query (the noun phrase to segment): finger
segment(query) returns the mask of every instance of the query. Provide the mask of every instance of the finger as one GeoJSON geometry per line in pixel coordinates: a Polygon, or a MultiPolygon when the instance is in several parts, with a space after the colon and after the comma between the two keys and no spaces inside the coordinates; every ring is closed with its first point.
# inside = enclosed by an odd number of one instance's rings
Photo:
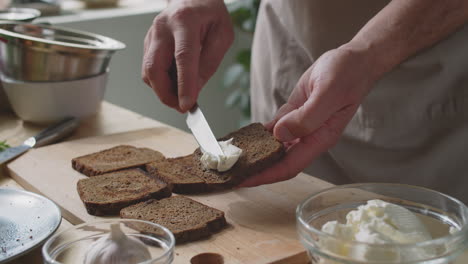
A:
{"type": "Polygon", "coordinates": [[[149,58],[146,58],[146,57],[149,52],[149,48],[152,42],[155,38],[154,28],[155,27],[151,26],[148,31],[145,37],[144,42],[143,57],[142,62],[141,73],[142,79],[147,85],[151,87],[151,85],[148,77],[146,73],[146,64],[148,63],[144,62],[149,58]]]}
{"type": "Polygon", "coordinates": [[[274,134],[280,141],[290,141],[296,138],[300,138],[310,134],[317,129],[338,109],[335,109],[328,103],[332,101],[323,98],[319,98],[319,95],[312,93],[302,106],[287,113],[278,120],[274,128],[274,134]]]}
{"type": "Polygon", "coordinates": [[[280,119],[285,115],[294,110],[298,108],[297,107],[288,102],[287,102],[279,108],[279,109],[275,115],[275,117],[269,122],[265,124],[265,126],[269,131],[273,131],[274,126],[275,126],[279,119],[280,119]]]}
{"type": "Polygon", "coordinates": [[[201,87],[198,72],[199,68],[200,48],[201,48],[200,41],[200,33],[192,27],[180,26],[174,31],[175,51],[174,53],[177,66],[178,82],[178,92],[179,106],[182,111],[188,111],[196,102],[199,91],[201,87]]]}
{"type": "Polygon", "coordinates": [[[337,142],[347,124],[354,114],[358,106],[351,106],[340,111],[332,116],[323,126],[313,133],[303,138],[288,149],[285,156],[282,160],[271,167],[256,175],[245,180],[239,187],[252,187],[264,184],[268,184],[286,180],[293,178],[305,168],[311,164],[314,159],[331,147],[337,142]]]}
{"type": "Polygon", "coordinates": [[[286,148],[288,148],[300,142],[300,139],[298,138],[292,141],[286,142],[283,143],[286,148]]]}
{"type": "Polygon", "coordinates": [[[199,74],[201,78],[202,82],[202,86],[207,82],[216,71],[229,48],[231,46],[234,39],[234,34],[232,24],[229,19],[229,23],[216,24],[210,27],[202,44],[202,48],[200,57],[199,74]]]}
{"type": "MultiPolygon", "coordinates": [[[[283,181],[290,179],[297,175],[301,170],[302,172],[302,167],[306,167],[318,154],[309,150],[309,145],[305,142],[309,142],[313,135],[310,135],[299,142],[292,146],[288,149],[285,157],[280,162],[269,168],[254,176],[249,178],[240,184],[239,187],[251,187],[283,181]],[[306,156],[303,153],[307,151],[309,151],[306,156]]],[[[317,144],[314,149],[317,149],[317,144]]]]}
{"type": "Polygon", "coordinates": [[[280,107],[275,116],[273,120],[266,124],[267,129],[273,131],[278,121],[282,118],[287,114],[301,107],[308,99],[309,95],[303,91],[310,91],[310,87],[307,86],[313,86],[310,82],[310,72],[313,70],[314,66],[313,64],[308,70],[304,72],[295,88],[293,90],[286,103],[280,107]],[[306,87],[300,87],[304,85],[306,87]]]}
{"type": "Polygon", "coordinates": [[[143,58],[142,69],[143,80],[150,86],[151,86],[163,103],[180,111],[177,97],[172,90],[173,83],[168,73],[171,65],[174,51],[174,42],[172,36],[165,26],[154,23],[151,32],[150,31],[145,45],[146,47],[143,58]]]}
{"type": "Polygon", "coordinates": [[[148,81],[150,85],[156,93],[162,102],[170,107],[180,110],[177,95],[173,92],[174,81],[170,78],[169,71],[173,50],[170,45],[154,42],[150,47],[148,52],[148,56],[144,59],[146,66],[146,74],[148,81]]]}
{"type": "Polygon", "coordinates": [[[278,163],[256,175],[247,179],[238,186],[241,187],[251,187],[283,181],[293,178],[312,162],[312,160],[318,156],[322,152],[326,150],[322,145],[315,144],[315,135],[313,134],[304,138],[299,142],[289,148],[284,158],[278,163]]]}
{"type": "Polygon", "coordinates": [[[148,52],[151,41],[154,37],[154,32],[153,27],[150,27],[146,35],[145,35],[143,51],[143,55],[141,71],[141,75],[142,79],[147,85],[151,87],[151,85],[147,76],[146,77],[145,65],[144,60],[145,62],[145,54],[148,52]]]}

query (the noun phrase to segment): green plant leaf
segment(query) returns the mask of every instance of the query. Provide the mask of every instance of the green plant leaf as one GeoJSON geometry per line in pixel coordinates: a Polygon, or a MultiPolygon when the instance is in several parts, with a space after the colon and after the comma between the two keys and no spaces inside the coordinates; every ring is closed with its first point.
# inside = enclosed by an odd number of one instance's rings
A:
{"type": "Polygon", "coordinates": [[[240,102],[242,96],[242,92],[238,89],[237,89],[232,92],[231,92],[227,98],[225,103],[227,107],[232,108],[240,102]]]}
{"type": "Polygon", "coordinates": [[[243,74],[247,74],[244,68],[241,64],[236,64],[231,65],[224,74],[223,83],[223,87],[227,89],[233,87],[236,82],[238,82],[238,81],[243,74]]]}
{"type": "Polygon", "coordinates": [[[241,113],[243,113],[241,114],[245,117],[249,117],[250,119],[251,115],[251,110],[250,103],[249,103],[246,108],[243,108],[241,113]]]}
{"type": "Polygon", "coordinates": [[[247,72],[250,72],[251,54],[251,50],[249,49],[244,49],[239,51],[236,57],[236,62],[240,64],[244,67],[247,72]]]}
{"type": "Polygon", "coordinates": [[[260,4],[260,0],[238,0],[228,6],[228,9],[231,15],[234,26],[247,33],[253,34],[255,29],[258,12],[260,4]]]}
{"type": "Polygon", "coordinates": [[[9,148],[11,147],[5,142],[7,141],[0,141],[0,152],[1,152],[9,148]]]}
{"type": "MultiPolygon", "coordinates": [[[[224,75],[223,84],[223,88],[232,88],[233,90],[226,99],[225,103],[227,107],[240,109],[241,117],[240,123],[242,126],[250,122],[251,111],[250,106],[250,73],[251,49],[243,49],[237,53],[234,64],[227,69],[224,75]]],[[[260,4],[260,0],[238,0],[229,4],[228,7],[234,26],[243,32],[249,33],[253,33],[255,29],[258,12],[260,4]]]]}
{"type": "Polygon", "coordinates": [[[235,12],[240,9],[247,8],[249,8],[251,4],[251,0],[237,0],[239,1],[234,1],[228,4],[227,7],[228,11],[231,15],[235,12]]]}
{"type": "Polygon", "coordinates": [[[251,16],[251,10],[247,7],[243,6],[239,6],[237,9],[232,11],[231,13],[231,17],[234,25],[237,27],[241,28],[244,21],[250,18],[251,16]]]}
{"type": "Polygon", "coordinates": [[[244,110],[249,108],[250,101],[249,98],[250,97],[248,93],[241,93],[240,103],[239,104],[241,108],[242,111],[244,111],[244,110]]]}
{"type": "Polygon", "coordinates": [[[244,31],[253,33],[255,29],[255,19],[257,18],[251,17],[248,18],[242,21],[242,28],[244,31]]]}
{"type": "Polygon", "coordinates": [[[250,75],[247,71],[246,73],[240,76],[239,76],[237,88],[241,90],[243,91],[241,92],[245,92],[249,93],[250,89],[250,75]]]}

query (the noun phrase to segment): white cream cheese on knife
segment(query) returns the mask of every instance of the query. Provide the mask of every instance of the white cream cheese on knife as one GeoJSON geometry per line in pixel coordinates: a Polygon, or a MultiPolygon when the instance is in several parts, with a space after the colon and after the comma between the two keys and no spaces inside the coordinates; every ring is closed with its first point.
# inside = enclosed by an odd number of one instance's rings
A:
{"type": "Polygon", "coordinates": [[[211,153],[205,151],[201,148],[203,154],[200,160],[204,167],[211,169],[220,171],[221,172],[229,170],[237,161],[242,153],[242,149],[241,149],[236,146],[232,144],[233,138],[225,141],[220,141],[219,144],[224,155],[215,155],[211,153]]]}

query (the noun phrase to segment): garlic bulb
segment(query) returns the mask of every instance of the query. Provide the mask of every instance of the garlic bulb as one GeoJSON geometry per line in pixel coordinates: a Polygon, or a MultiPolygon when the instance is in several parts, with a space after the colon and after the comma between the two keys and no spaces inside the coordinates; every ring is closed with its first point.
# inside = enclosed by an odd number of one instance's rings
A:
{"type": "Polygon", "coordinates": [[[124,234],[120,228],[120,224],[112,224],[110,234],[100,238],[90,245],[89,249],[85,257],[84,264],[137,264],[151,259],[151,255],[145,244],[135,238],[129,237],[124,234]]]}

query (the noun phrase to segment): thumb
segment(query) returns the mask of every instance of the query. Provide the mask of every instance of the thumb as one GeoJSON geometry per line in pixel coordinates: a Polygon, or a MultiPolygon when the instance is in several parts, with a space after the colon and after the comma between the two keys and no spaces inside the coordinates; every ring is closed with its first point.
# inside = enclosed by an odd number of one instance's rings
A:
{"type": "Polygon", "coordinates": [[[309,98],[302,106],[291,111],[280,118],[277,122],[273,130],[275,137],[284,142],[288,142],[297,138],[301,138],[310,134],[322,126],[323,123],[330,118],[333,113],[332,107],[327,107],[327,105],[317,103],[313,98],[309,98]]]}
{"type": "Polygon", "coordinates": [[[277,122],[284,116],[295,109],[296,109],[296,107],[288,102],[286,103],[280,107],[272,120],[264,124],[268,131],[273,131],[274,128],[277,122]]]}
{"type": "Polygon", "coordinates": [[[335,113],[318,129],[312,133],[302,138],[297,142],[286,150],[286,155],[282,160],[271,167],[245,180],[239,187],[250,187],[282,181],[295,177],[299,173],[310,164],[315,158],[338,142],[344,129],[353,116],[359,105],[350,105],[335,113]]]}

